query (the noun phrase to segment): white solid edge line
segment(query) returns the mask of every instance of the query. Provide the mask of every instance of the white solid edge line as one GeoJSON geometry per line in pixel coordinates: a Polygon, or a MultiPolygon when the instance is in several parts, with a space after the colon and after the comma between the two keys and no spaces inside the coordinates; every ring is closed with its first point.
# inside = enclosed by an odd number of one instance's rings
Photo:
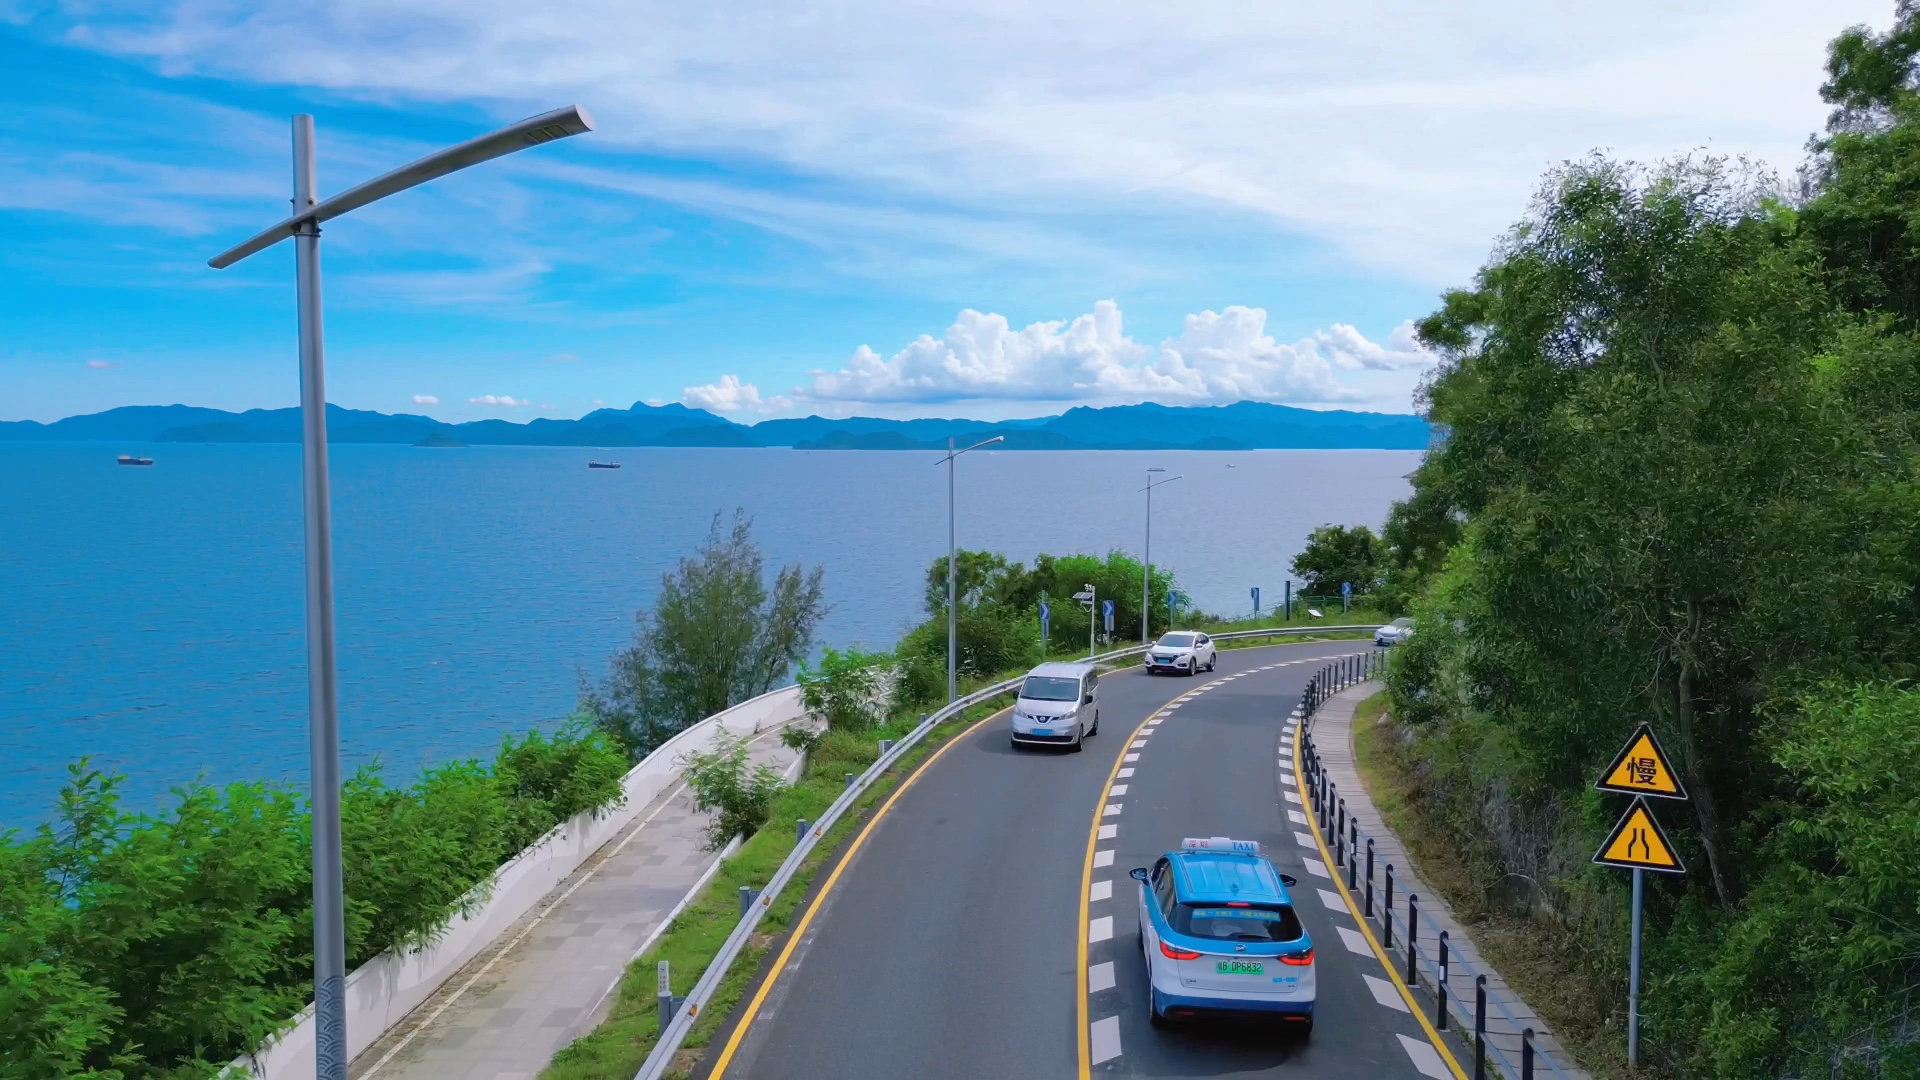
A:
{"type": "Polygon", "coordinates": [[[1121,1055],[1119,1017],[1111,1016],[1093,1022],[1090,1026],[1089,1038],[1090,1058],[1092,1064],[1100,1064],[1121,1055]]]}

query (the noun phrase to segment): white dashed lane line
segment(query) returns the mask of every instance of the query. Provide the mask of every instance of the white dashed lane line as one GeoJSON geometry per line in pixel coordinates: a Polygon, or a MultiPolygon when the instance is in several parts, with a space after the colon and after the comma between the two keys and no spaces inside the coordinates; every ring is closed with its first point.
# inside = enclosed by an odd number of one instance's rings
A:
{"type": "MultiPolygon", "coordinates": [[[[1358,931],[1342,926],[1335,926],[1344,945],[1350,952],[1371,958],[1373,954],[1367,941],[1358,931]]],[[[1396,993],[1395,1000],[1399,1000],[1396,993]]]]}
{"type": "Polygon", "coordinates": [[[1293,835],[1297,842],[1301,847],[1309,850],[1313,850],[1317,848],[1317,844],[1311,835],[1295,831],[1293,835]]]}
{"type": "Polygon", "coordinates": [[[1094,866],[1097,868],[1107,867],[1113,864],[1115,853],[1113,849],[1097,850],[1094,859],[1094,866]]]}
{"type": "Polygon", "coordinates": [[[1287,811],[1289,821],[1295,824],[1305,825],[1309,822],[1305,815],[1299,811],[1292,810],[1287,811]]]}
{"type": "Polygon", "coordinates": [[[1128,785],[1124,784],[1115,784],[1110,787],[1109,792],[1109,796],[1117,796],[1124,795],[1128,789],[1128,785]]]}
{"type": "Polygon", "coordinates": [[[1097,1065],[1121,1055],[1119,1020],[1118,1016],[1110,1016],[1093,1022],[1090,1026],[1090,1037],[1089,1046],[1091,1063],[1097,1065]]]}
{"type": "Polygon", "coordinates": [[[1113,962],[1104,962],[1089,966],[1088,983],[1088,993],[1095,993],[1113,988],[1115,984],[1115,966],[1113,962]]]}
{"type": "Polygon", "coordinates": [[[1370,991],[1380,1005],[1405,1013],[1410,1011],[1393,984],[1386,980],[1363,974],[1363,978],[1366,982],[1370,991]]]}
{"type": "Polygon", "coordinates": [[[1343,899],[1338,894],[1328,890],[1318,889],[1318,895],[1325,907],[1332,911],[1345,915],[1349,914],[1343,899]]]}
{"type": "Polygon", "coordinates": [[[1139,753],[1130,753],[1125,756],[1124,760],[1129,763],[1138,761],[1139,757],[1139,753]]]}
{"type": "Polygon", "coordinates": [[[1089,894],[1089,901],[1102,901],[1110,899],[1112,894],[1112,882],[1108,880],[1102,880],[1091,883],[1089,894]]]}
{"type": "Polygon", "coordinates": [[[1103,840],[1112,839],[1117,835],[1117,825],[1101,825],[1098,834],[1098,838],[1103,840]]]}
{"type": "Polygon", "coordinates": [[[1331,875],[1323,862],[1317,859],[1309,858],[1303,858],[1303,863],[1311,874],[1318,877],[1330,879],[1331,875]]]}
{"type": "Polygon", "coordinates": [[[1106,807],[1103,816],[1117,816],[1121,814],[1123,808],[1121,803],[1109,803],[1106,807]]]}
{"type": "Polygon", "coordinates": [[[1301,804],[1301,799],[1300,795],[1293,791],[1287,791],[1283,793],[1286,801],[1297,805],[1301,804]]]}
{"type": "Polygon", "coordinates": [[[1130,777],[1134,774],[1134,769],[1130,767],[1119,769],[1118,776],[1120,778],[1125,778],[1130,777]]]}
{"type": "Polygon", "coordinates": [[[1407,1053],[1415,1068],[1425,1076],[1440,1080],[1450,1080],[1451,1074],[1432,1045],[1425,1041],[1401,1035],[1396,1036],[1407,1053]]]}
{"type": "MultiPolygon", "coordinates": [[[[1088,943],[1093,944],[1108,940],[1113,936],[1113,916],[1103,916],[1089,920],[1088,943]]],[[[1389,985],[1382,982],[1383,986],[1389,985]]]]}

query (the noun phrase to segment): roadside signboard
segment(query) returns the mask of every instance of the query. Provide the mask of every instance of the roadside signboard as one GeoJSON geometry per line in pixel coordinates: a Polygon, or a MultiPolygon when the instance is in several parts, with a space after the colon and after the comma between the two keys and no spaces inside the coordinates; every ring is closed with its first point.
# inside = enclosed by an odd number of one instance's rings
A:
{"type": "Polygon", "coordinates": [[[1628,794],[1685,800],[1689,797],[1649,725],[1643,723],[1595,785],[1600,790],[1628,794]]]}
{"type": "Polygon", "coordinates": [[[1685,865],[1653,814],[1646,797],[1687,800],[1685,789],[1649,725],[1642,724],[1595,783],[1597,790],[1634,795],[1633,802],[1592,859],[1597,864],[1632,869],[1631,929],[1627,1031],[1629,1068],[1638,1068],[1638,1004],[1640,983],[1642,923],[1645,872],[1685,874],[1685,865]]]}
{"type": "Polygon", "coordinates": [[[1043,643],[1050,633],[1050,604],[1044,600],[1039,603],[1039,617],[1043,643]]]}
{"type": "Polygon", "coordinates": [[[1257,617],[1260,611],[1260,601],[1261,591],[1258,586],[1251,587],[1251,595],[1254,613],[1257,617]]]}
{"type": "Polygon", "coordinates": [[[1685,873],[1685,866],[1644,800],[1637,797],[1593,858],[1595,863],[1625,868],[1670,873],[1685,873]]]}
{"type": "Polygon", "coordinates": [[[1101,602],[1104,627],[1106,632],[1111,633],[1114,628],[1114,602],[1110,599],[1101,602]]]}

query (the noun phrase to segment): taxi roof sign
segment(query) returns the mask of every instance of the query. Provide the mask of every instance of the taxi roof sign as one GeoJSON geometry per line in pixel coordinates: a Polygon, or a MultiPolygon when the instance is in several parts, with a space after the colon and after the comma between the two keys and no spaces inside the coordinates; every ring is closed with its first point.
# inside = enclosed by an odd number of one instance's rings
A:
{"type": "Polygon", "coordinates": [[[1593,858],[1594,863],[1619,867],[1669,873],[1686,873],[1685,866],[1643,799],[1637,797],[1593,858]]]}
{"type": "Polygon", "coordinates": [[[1182,842],[1182,851],[1208,851],[1225,852],[1259,856],[1260,847],[1257,841],[1247,840],[1236,840],[1221,836],[1207,838],[1185,838],[1182,842]]]}
{"type": "Polygon", "coordinates": [[[1598,790],[1673,799],[1686,800],[1688,796],[1679,778],[1649,725],[1643,723],[1628,741],[1625,747],[1607,768],[1595,786],[1598,790]]]}

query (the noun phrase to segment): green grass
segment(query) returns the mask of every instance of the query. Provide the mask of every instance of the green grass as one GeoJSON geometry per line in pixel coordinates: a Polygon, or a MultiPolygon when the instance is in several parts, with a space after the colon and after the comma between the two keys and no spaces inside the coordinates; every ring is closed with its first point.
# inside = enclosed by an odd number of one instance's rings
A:
{"type": "MultiPolygon", "coordinates": [[[[1382,691],[1361,702],[1354,713],[1353,742],[1355,764],[1365,788],[1390,829],[1404,844],[1418,874],[1444,898],[1456,918],[1468,928],[1485,958],[1543,1018],[1591,1075],[1609,1080],[1626,1080],[1619,1029],[1609,1029],[1606,1020],[1613,1006],[1605,987],[1568,975],[1587,967],[1572,936],[1542,919],[1525,916],[1489,902],[1487,890],[1460,855],[1459,846],[1423,816],[1409,793],[1419,791],[1407,758],[1398,745],[1397,728],[1385,713],[1389,696],[1382,691]]],[[[1667,1075],[1662,1070],[1646,1067],[1631,1076],[1641,1080],[1667,1075]]]]}
{"type": "MultiPolygon", "coordinates": [[[[656,961],[669,961],[673,993],[688,993],[739,921],[738,889],[763,887],[794,848],[794,819],[815,820],[845,788],[844,773],[862,772],[878,758],[877,740],[903,738],[919,721],[913,716],[862,732],[828,731],[818,741],[799,780],[777,796],[766,827],[748,839],[652,948],[627,967],[607,1018],[594,1030],[560,1051],[540,1074],[541,1080],[630,1080],[657,1041],[656,961]]],[[[851,811],[842,816],[767,910],[748,945],[730,967],[693,1028],[668,1075],[684,1077],[694,1069],[716,1031],[755,983],[764,955],[789,928],[801,901],[809,894],[815,875],[836,856],[846,837],[865,820],[870,809],[937,748],[1001,706],[991,702],[971,708],[962,719],[941,724],[860,797],[851,811]]]]}

